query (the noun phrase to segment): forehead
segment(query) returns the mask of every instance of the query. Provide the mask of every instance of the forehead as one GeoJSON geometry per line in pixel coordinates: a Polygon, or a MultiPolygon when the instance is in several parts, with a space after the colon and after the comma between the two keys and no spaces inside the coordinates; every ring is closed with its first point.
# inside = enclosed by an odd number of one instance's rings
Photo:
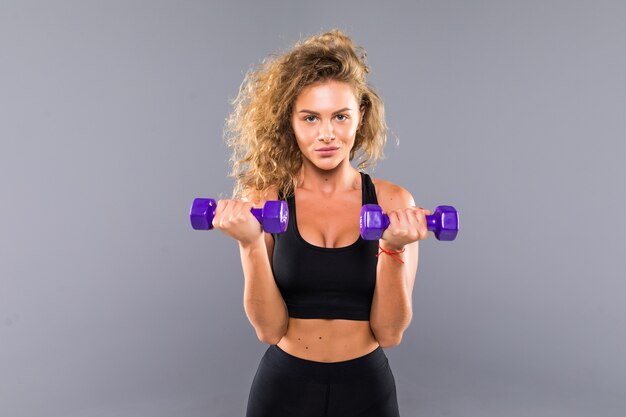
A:
{"type": "Polygon", "coordinates": [[[329,80],[312,84],[307,86],[301,91],[296,100],[295,104],[296,110],[301,107],[323,109],[333,110],[337,107],[344,107],[355,106],[356,100],[353,90],[349,84],[333,80],[329,80]]]}

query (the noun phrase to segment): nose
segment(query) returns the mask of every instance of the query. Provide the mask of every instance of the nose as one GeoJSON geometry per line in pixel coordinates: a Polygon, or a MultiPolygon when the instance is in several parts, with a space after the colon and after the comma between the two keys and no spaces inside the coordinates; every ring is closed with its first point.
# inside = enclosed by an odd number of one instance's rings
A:
{"type": "Polygon", "coordinates": [[[320,124],[320,130],[318,136],[318,140],[326,142],[328,142],[335,139],[335,135],[332,128],[332,124],[329,120],[328,122],[320,124]]]}

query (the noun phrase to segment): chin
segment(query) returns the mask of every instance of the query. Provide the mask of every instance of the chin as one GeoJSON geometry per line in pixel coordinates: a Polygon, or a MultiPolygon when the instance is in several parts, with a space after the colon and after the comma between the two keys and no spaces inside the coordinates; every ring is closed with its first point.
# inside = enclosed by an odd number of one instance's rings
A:
{"type": "Polygon", "coordinates": [[[336,169],[341,166],[345,159],[335,158],[337,157],[329,158],[320,158],[314,155],[313,159],[308,157],[306,158],[311,165],[316,168],[320,170],[329,171],[336,169]]]}
{"type": "Polygon", "coordinates": [[[316,167],[321,170],[327,171],[331,171],[337,169],[338,169],[341,164],[339,163],[334,163],[330,164],[315,164],[316,167]]]}

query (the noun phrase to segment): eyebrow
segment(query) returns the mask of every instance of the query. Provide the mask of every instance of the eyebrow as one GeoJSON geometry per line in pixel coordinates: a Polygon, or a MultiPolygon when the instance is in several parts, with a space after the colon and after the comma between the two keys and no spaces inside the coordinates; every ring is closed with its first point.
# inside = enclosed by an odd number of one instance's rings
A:
{"type": "MultiPolygon", "coordinates": [[[[298,112],[299,113],[308,113],[319,116],[320,114],[317,112],[305,109],[303,109],[298,112]]],[[[346,107],[346,108],[341,109],[334,112],[331,114],[334,115],[343,112],[347,111],[351,111],[351,109],[346,107]]]]}

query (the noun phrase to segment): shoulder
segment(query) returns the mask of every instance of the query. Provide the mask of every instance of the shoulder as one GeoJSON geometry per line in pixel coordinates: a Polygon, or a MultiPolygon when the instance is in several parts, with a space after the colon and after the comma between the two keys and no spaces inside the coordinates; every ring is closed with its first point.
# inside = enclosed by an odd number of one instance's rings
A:
{"type": "Polygon", "coordinates": [[[415,201],[411,193],[403,187],[399,185],[386,180],[381,179],[371,178],[376,190],[377,201],[385,213],[387,211],[415,206],[415,201]]]}

